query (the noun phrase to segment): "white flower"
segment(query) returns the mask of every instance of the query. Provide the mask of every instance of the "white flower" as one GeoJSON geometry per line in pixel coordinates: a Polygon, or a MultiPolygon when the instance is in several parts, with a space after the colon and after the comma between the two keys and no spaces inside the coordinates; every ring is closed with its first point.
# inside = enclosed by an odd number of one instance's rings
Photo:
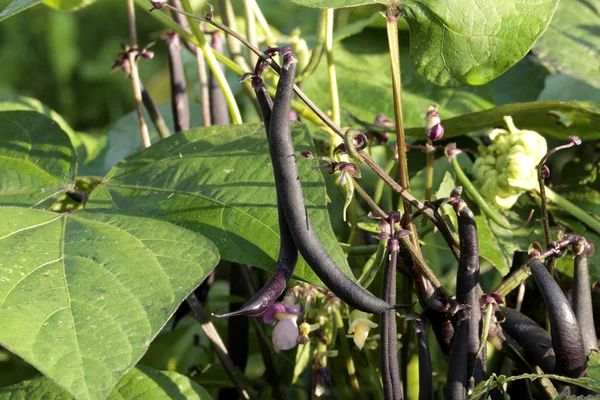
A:
{"type": "Polygon", "coordinates": [[[370,329],[378,327],[379,325],[369,320],[369,314],[358,310],[354,310],[350,315],[350,326],[348,331],[348,335],[354,333],[353,339],[355,344],[359,349],[363,348],[370,329]]]}
{"type": "Polygon", "coordinates": [[[474,183],[484,197],[493,202],[501,209],[508,209],[512,207],[523,192],[535,189],[538,185],[537,178],[537,166],[547,151],[547,144],[545,139],[535,131],[521,130],[516,128],[510,115],[504,117],[508,130],[503,129],[494,129],[489,136],[492,142],[488,147],[480,146],[480,156],[475,162],[473,167],[474,183]]]}

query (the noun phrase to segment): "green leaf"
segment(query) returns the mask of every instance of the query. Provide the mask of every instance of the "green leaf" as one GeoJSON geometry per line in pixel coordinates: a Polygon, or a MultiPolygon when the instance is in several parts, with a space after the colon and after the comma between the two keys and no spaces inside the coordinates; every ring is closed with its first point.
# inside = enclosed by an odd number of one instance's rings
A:
{"type": "MultiPolygon", "coordinates": [[[[127,373],[109,395],[108,400],[161,399],[213,400],[210,394],[203,388],[185,376],[174,372],[160,371],[140,365],[127,373]]],[[[49,379],[41,377],[8,387],[0,388],[0,400],[25,400],[60,399],[68,400],[73,398],[49,379]]]]}
{"type": "Polygon", "coordinates": [[[0,14],[0,22],[3,20],[8,18],[27,9],[40,3],[43,0],[13,0],[0,14]]]}
{"type": "Polygon", "coordinates": [[[66,121],[56,112],[36,99],[25,97],[10,97],[8,98],[0,98],[0,111],[15,111],[20,110],[35,111],[49,117],[57,123],[63,131],[67,133],[76,151],[78,160],[78,173],[84,174],[94,175],[95,171],[98,175],[105,175],[108,170],[100,173],[92,167],[90,167],[103,148],[106,147],[106,136],[100,136],[74,131],[66,121]]]}
{"type": "Polygon", "coordinates": [[[580,0],[562,0],[559,5],[552,22],[543,36],[538,40],[533,49],[535,54],[545,63],[554,67],[564,73],[598,88],[600,88],[600,37],[597,30],[600,25],[600,5],[598,1],[580,0]]]}
{"type": "Polygon", "coordinates": [[[44,4],[52,8],[62,11],[75,11],[92,4],[97,0],[43,0],[44,4]]]}
{"type": "MultiPolygon", "coordinates": [[[[279,231],[277,219],[276,193],[263,123],[193,129],[175,135],[121,161],[92,193],[86,208],[113,208],[125,213],[135,213],[169,221],[202,234],[215,243],[223,259],[273,270],[279,249],[279,231]]],[[[307,160],[299,156],[298,165],[303,185],[307,209],[314,229],[327,251],[348,276],[353,276],[342,251],[331,228],[326,206],[326,196],[322,174],[310,169],[318,164],[316,160],[307,160]]],[[[315,151],[310,136],[304,124],[293,123],[292,128],[296,151],[315,151]]],[[[312,283],[321,283],[302,259],[296,269],[295,275],[312,283]]]]}
{"type": "MultiPolygon", "coordinates": [[[[531,243],[537,240],[543,240],[543,232],[540,221],[534,219],[526,226],[517,230],[508,230],[501,227],[491,221],[484,215],[476,215],[476,221],[479,235],[480,251],[481,256],[489,261],[504,276],[510,271],[513,255],[515,251],[527,251],[531,243]]],[[[518,226],[519,222],[510,222],[518,226]]],[[[509,215],[514,214],[511,212],[504,212],[509,215]]]]}
{"type": "Polygon", "coordinates": [[[558,4],[558,0],[543,1],[539,0],[507,0],[500,3],[493,0],[475,0],[468,2],[457,0],[442,1],[434,0],[419,0],[405,2],[400,5],[410,29],[411,60],[416,70],[431,82],[439,85],[453,87],[484,84],[499,76],[527,54],[535,42],[546,29],[558,4]]]}
{"type": "MultiPolygon", "coordinates": [[[[119,119],[106,135],[108,139],[107,146],[103,149],[102,153],[99,157],[103,160],[99,175],[104,175],[121,160],[143,148],[140,136],[138,116],[136,111],[132,111],[119,119]]],[[[174,126],[171,103],[158,105],[158,108],[171,132],[174,133],[174,126]]],[[[152,122],[148,113],[144,110],[144,117],[149,130],[150,136],[153,144],[161,140],[158,133],[152,122]]],[[[202,126],[202,118],[200,112],[190,112],[191,122],[191,127],[195,127],[202,126]]],[[[199,104],[191,103],[190,107],[200,109],[199,104]]]]}
{"type": "MultiPolygon", "coordinates": [[[[389,116],[394,116],[394,109],[389,54],[385,33],[381,30],[365,30],[362,34],[353,36],[334,45],[334,51],[339,94],[341,107],[362,120],[372,121],[376,114],[383,113],[389,116]]],[[[406,126],[423,126],[425,113],[432,102],[439,105],[442,119],[494,107],[494,93],[490,87],[483,87],[460,89],[442,88],[429,82],[415,71],[408,59],[408,33],[402,33],[400,38],[402,59],[401,65],[403,82],[402,91],[404,121],[406,126]]],[[[329,87],[329,78],[327,68],[318,68],[312,76],[303,82],[303,91],[323,110],[331,107],[329,87]]],[[[423,138],[423,129],[421,128],[418,137],[423,138]]]]}
{"type": "Polygon", "coordinates": [[[218,252],[211,242],[199,235],[176,226],[152,219],[88,211],[62,215],[44,211],[0,206],[0,252],[3,256],[0,268],[0,344],[21,357],[78,399],[104,399],[126,372],[133,367],[146,351],[150,343],[185,297],[204,280],[218,262],[218,252]]]}
{"type": "Polygon", "coordinates": [[[5,111],[0,113],[0,204],[9,205],[35,206],[52,204],[54,198],[75,184],[76,164],[76,154],[69,138],[56,122],[38,112],[28,111],[5,111]]]}
{"type": "Polygon", "coordinates": [[[308,7],[325,8],[337,8],[354,7],[362,5],[381,3],[384,3],[384,1],[378,0],[290,0],[294,3],[299,5],[308,7]]]}
{"type": "Polygon", "coordinates": [[[539,100],[581,101],[600,103],[600,90],[586,83],[573,78],[567,75],[559,74],[547,76],[545,86],[539,96],[539,100]]]}
{"type": "MultiPolygon", "coordinates": [[[[574,135],[578,136],[583,140],[600,139],[600,132],[597,128],[600,124],[600,108],[595,104],[554,101],[540,101],[536,102],[511,104],[493,108],[489,110],[467,114],[448,119],[443,119],[445,134],[444,138],[450,138],[462,135],[482,129],[504,126],[503,116],[512,116],[515,125],[522,129],[534,130],[542,134],[565,140],[568,140],[569,136],[574,135]],[[559,122],[559,115],[564,115],[571,121],[571,125],[567,127],[559,122]]],[[[406,135],[413,137],[423,137],[423,128],[412,128],[405,131],[406,135]]]]}

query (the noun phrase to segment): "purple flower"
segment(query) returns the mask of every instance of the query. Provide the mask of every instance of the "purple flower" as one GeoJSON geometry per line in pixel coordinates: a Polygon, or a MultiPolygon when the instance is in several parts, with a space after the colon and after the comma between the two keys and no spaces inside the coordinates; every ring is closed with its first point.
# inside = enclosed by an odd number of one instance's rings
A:
{"type": "Polygon", "coordinates": [[[302,314],[302,311],[292,307],[289,307],[280,302],[276,302],[271,305],[263,315],[263,322],[267,324],[271,324],[277,321],[292,318],[296,318],[297,316],[302,314]]]}
{"type": "Polygon", "coordinates": [[[277,302],[272,304],[263,315],[263,323],[270,324],[277,322],[272,333],[272,339],[274,347],[277,352],[281,350],[289,350],[296,346],[300,335],[297,323],[297,317],[303,313],[302,306],[296,304],[296,297],[287,295],[282,302],[277,302]]]}
{"type": "Polygon", "coordinates": [[[299,336],[299,332],[296,320],[296,318],[292,318],[288,319],[285,319],[277,323],[272,333],[272,339],[274,347],[276,352],[283,350],[288,350],[293,348],[297,345],[297,341],[299,336]]]}

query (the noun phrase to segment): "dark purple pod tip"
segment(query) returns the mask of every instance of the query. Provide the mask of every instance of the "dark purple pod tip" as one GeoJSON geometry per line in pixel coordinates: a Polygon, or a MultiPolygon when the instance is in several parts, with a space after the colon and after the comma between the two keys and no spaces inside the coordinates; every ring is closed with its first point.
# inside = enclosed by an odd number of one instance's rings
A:
{"type": "Polygon", "coordinates": [[[212,20],[214,15],[214,7],[212,4],[208,3],[207,4],[209,8],[209,12],[204,11],[204,17],[209,20],[212,20]]]}
{"type": "Polygon", "coordinates": [[[307,159],[313,159],[314,157],[312,153],[313,152],[308,151],[304,151],[300,153],[302,157],[306,158],[307,159]]]}
{"type": "Polygon", "coordinates": [[[541,174],[542,178],[544,179],[548,179],[550,176],[550,170],[548,166],[544,164],[542,167],[541,174]]]}

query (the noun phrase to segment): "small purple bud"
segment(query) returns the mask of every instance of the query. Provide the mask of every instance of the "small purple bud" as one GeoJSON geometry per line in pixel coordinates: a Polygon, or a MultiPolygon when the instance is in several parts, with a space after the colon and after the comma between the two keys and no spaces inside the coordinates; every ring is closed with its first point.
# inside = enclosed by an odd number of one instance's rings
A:
{"type": "Polygon", "coordinates": [[[445,151],[446,156],[447,156],[450,162],[453,158],[462,153],[462,150],[461,150],[457,148],[455,143],[451,143],[446,146],[445,151]]]}
{"type": "Polygon", "coordinates": [[[298,116],[297,112],[296,112],[292,110],[291,112],[290,110],[290,121],[297,121],[299,120],[299,116],[298,116]]]}
{"type": "Polygon", "coordinates": [[[150,51],[145,48],[141,50],[140,55],[145,59],[146,59],[150,60],[154,58],[154,54],[156,54],[152,51],[150,51]]]}
{"type": "Polygon", "coordinates": [[[593,255],[595,251],[595,247],[593,243],[589,241],[587,241],[585,250],[588,256],[592,256],[593,255]]]}
{"type": "Polygon", "coordinates": [[[438,123],[432,127],[431,130],[427,131],[426,132],[427,137],[432,141],[436,141],[442,139],[444,135],[444,129],[441,123],[438,123]]]}
{"type": "Polygon", "coordinates": [[[582,140],[577,136],[570,136],[570,142],[576,145],[580,145],[582,142],[582,140]]]}
{"type": "Polygon", "coordinates": [[[161,9],[166,5],[167,1],[168,0],[152,0],[150,1],[153,7],[153,8],[148,11],[152,11],[155,9],[161,9]]]}
{"type": "Polygon", "coordinates": [[[542,166],[541,175],[543,179],[548,179],[550,176],[550,171],[549,167],[545,164],[542,166]]]}
{"type": "Polygon", "coordinates": [[[304,151],[300,153],[302,157],[306,158],[307,159],[313,159],[314,157],[312,153],[313,152],[308,151],[304,151]]]}

